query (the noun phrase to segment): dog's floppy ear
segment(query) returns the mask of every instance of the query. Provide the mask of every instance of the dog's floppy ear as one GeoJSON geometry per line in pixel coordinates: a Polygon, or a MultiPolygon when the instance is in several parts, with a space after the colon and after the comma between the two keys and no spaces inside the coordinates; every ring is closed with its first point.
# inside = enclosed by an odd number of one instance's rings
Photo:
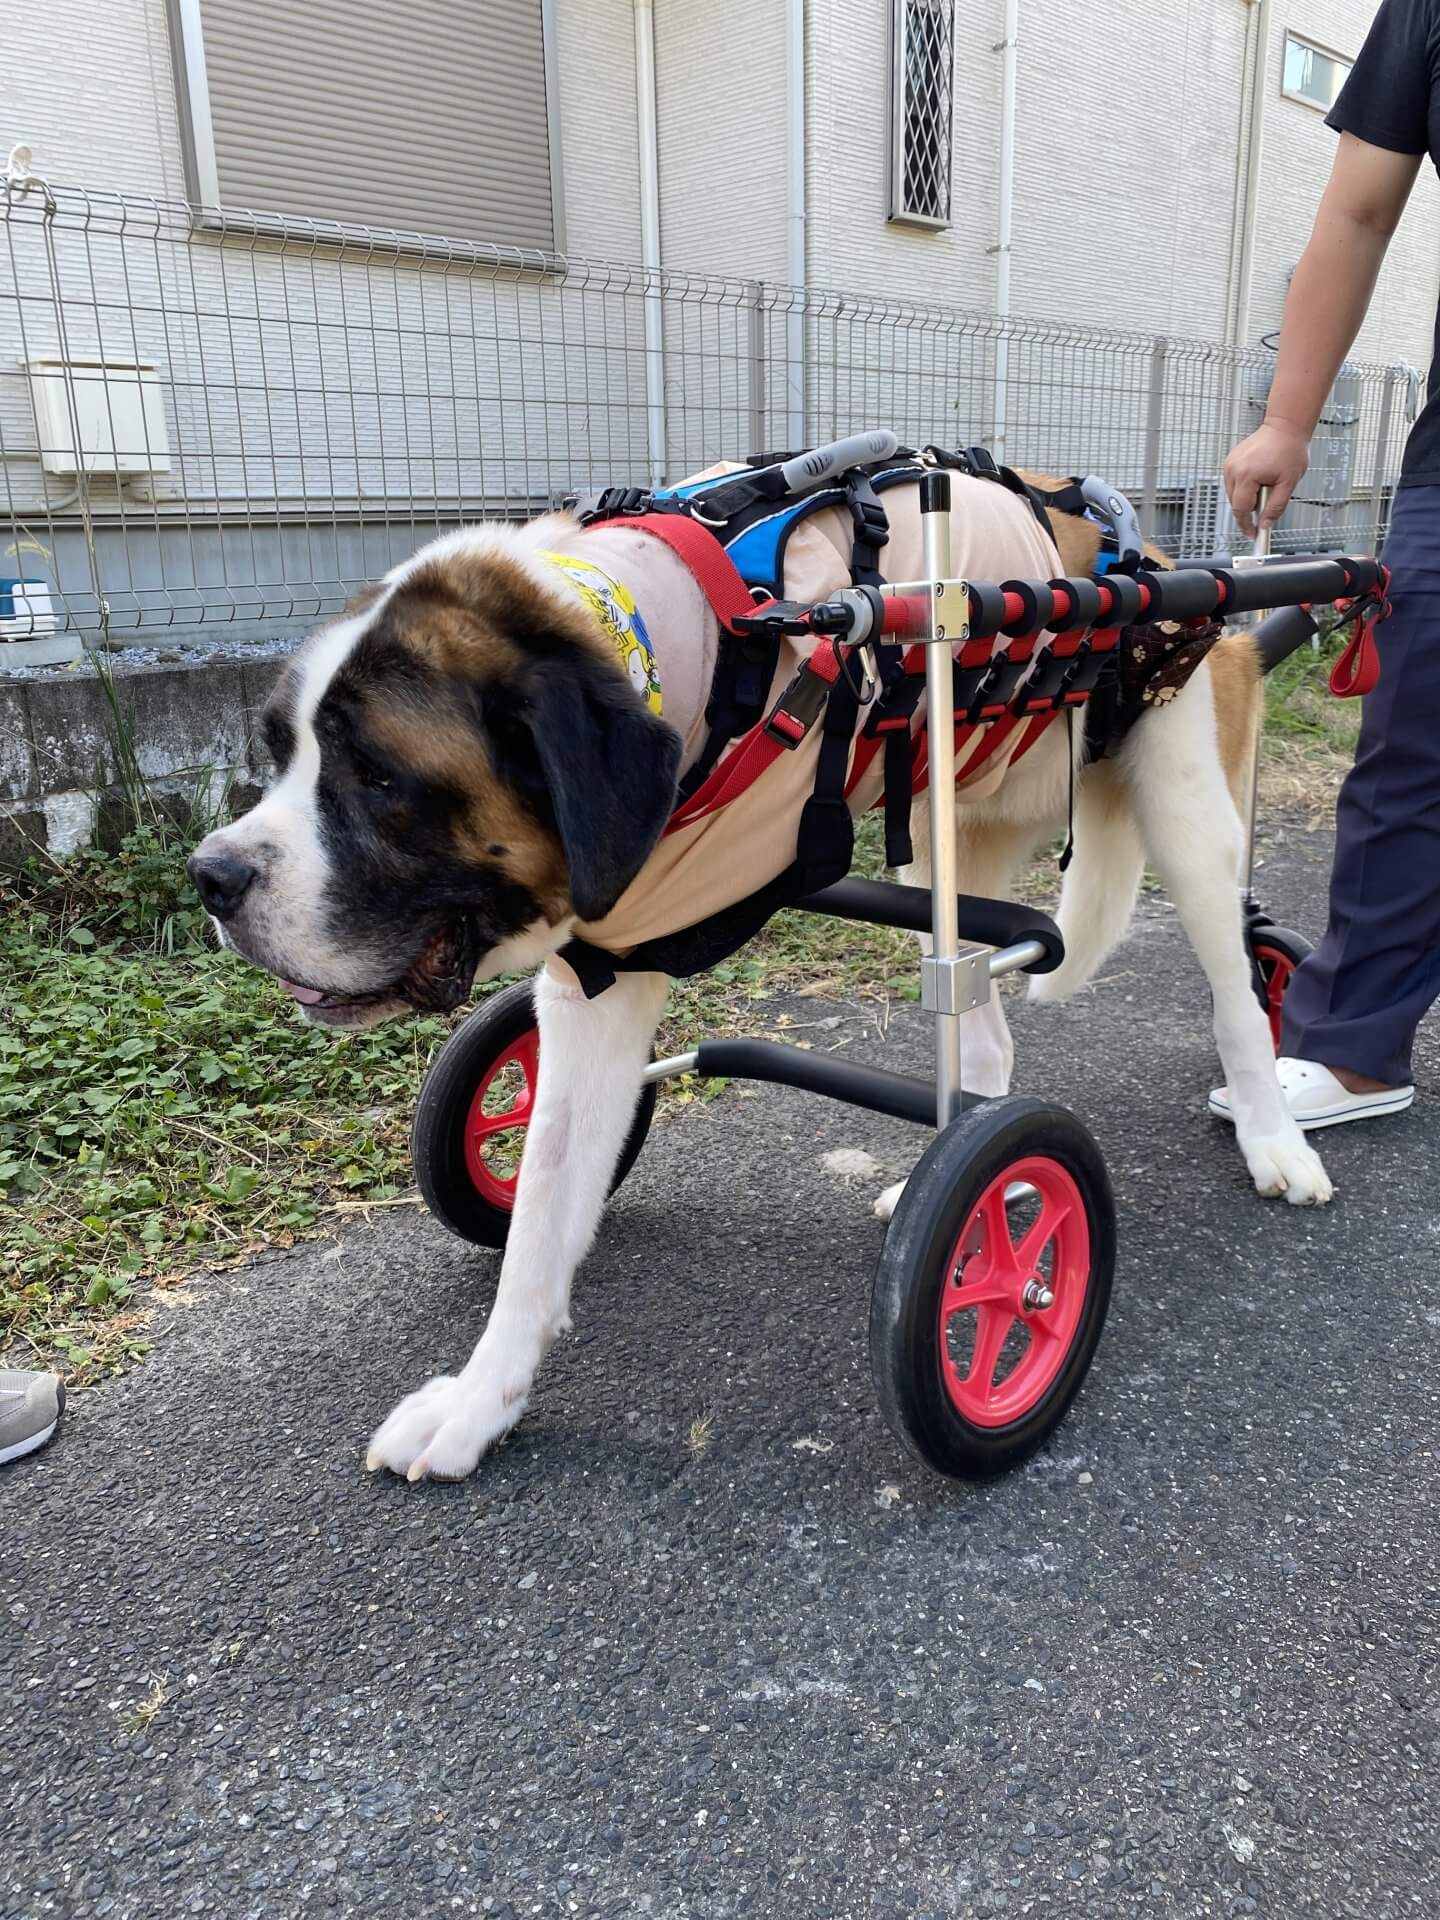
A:
{"type": "Polygon", "coordinates": [[[642,702],[627,679],[586,656],[552,656],[537,670],[527,720],[568,867],[571,903],[581,921],[599,920],[612,909],[652,852],[673,809],[682,750],[680,735],[642,702]]]}

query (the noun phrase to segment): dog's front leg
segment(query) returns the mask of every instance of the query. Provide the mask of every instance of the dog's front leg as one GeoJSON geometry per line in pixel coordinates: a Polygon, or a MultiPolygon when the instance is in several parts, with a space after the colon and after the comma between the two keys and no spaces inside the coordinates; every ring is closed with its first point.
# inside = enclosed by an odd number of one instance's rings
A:
{"type": "Polygon", "coordinates": [[[655,974],[624,974],[593,1002],[542,972],[535,989],[540,1039],[540,1071],[499,1285],[489,1323],[461,1373],[435,1377],[399,1403],[373,1437],[366,1465],[405,1474],[410,1479],[463,1477],[524,1414],[535,1373],[554,1338],[569,1327],[571,1278],[594,1238],[629,1126],[665,996],[665,980],[655,974]]]}

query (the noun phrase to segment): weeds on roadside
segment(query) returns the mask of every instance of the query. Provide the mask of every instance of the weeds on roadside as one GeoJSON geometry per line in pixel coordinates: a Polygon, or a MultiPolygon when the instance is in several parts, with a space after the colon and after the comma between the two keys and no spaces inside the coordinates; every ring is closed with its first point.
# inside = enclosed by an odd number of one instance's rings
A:
{"type": "Polygon", "coordinates": [[[130,1708],[120,1715],[122,1728],[128,1733],[140,1733],[146,1731],[169,1698],[168,1680],[164,1677],[153,1678],[150,1689],[130,1708]]]}
{"type": "MultiPolygon", "coordinates": [[[[0,1054],[0,1331],[52,1347],[74,1369],[95,1362],[96,1309],[125,1308],[140,1280],[292,1240],[339,1198],[392,1199],[409,1176],[405,1149],[410,1103],[426,1059],[446,1029],[433,1019],[342,1038],[306,1027],[272,980],[210,946],[181,894],[181,854],[142,831],[125,840],[111,867],[89,855],[0,884],[0,923],[9,1001],[0,1054]]],[[[106,1358],[126,1351],[123,1324],[110,1328],[106,1358]]]]}

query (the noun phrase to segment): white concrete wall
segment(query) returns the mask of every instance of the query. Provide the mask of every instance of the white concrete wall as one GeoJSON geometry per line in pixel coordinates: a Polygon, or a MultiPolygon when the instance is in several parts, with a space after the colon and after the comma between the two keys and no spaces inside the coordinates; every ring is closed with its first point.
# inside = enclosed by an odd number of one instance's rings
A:
{"type": "Polygon", "coordinates": [[[661,192],[662,249],[666,265],[688,271],[774,281],[784,277],[785,240],[784,111],[785,96],[784,5],[773,0],[655,0],[655,26],[661,192]]]}
{"type": "MultiPolygon", "coordinates": [[[[1112,0],[1104,7],[1077,7],[1072,0],[1021,0],[1011,309],[1019,315],[1207,339],[1223,337],[1237,149],[1243,133],[1247,0],[1112,0]]],[[[933,233],[886,222],[887,7],[882,0],[811,0],[807,54],[810,99],[809,274],[814,285],[984,310],[994,302],[995,266],[1003,0],[956,0],[955,218],[951,230],[933,233]]],[[[1337,142],[1320,113],[1280,95],[1281,49],[1286,25],[1346,55],[1358,50],[1377,0],[1298,0],[1275,17],[1270,54],[1261,199],[1251,311],[1251,341],[1277,326],[1286,278],[1303,246],[1337,142]]],[[[1428,163],[1392,252],[1357,352],[1367,358],[1427,361],[1440,271],[1440,185],[1428,163]]]]}
{"type": "MultiPolygon", "coordinates": [[[[1022,0],[1012,305],[1017,314],[1217,338],[1223,325],[1247,0],[1114,0],[1102,10],[1063,0],[1022,0]]],[[[955,225],[938,234],[886,222],[887,0],[810,0],[807,29],[808,277],[813,285],[983,310],[993,303],[1002,0],[956,0],[955,225]]],[[[773,281],[784,276],[784,12],[778,0],[656,0],[664,250],[668,265],[773,281]]],[[[0,152],[21,138],[34,145],[38,170],[60,183],[180,198],[184,180],[164,0],[50,0],[12,22],[0,109],[0,152]]],[[[631,0],[559,0],[562,174],[570,251],[600,259],[635,260],[640,250],[631,0]]],[[[1270,59],[1262,206],[1251,309],[1254,336],[1277,325],[1286,277],[1301,250],[1336,142],[1317,111],[1281,97],[1278,79],[1286,24],[1345,55],[1358,50],[1376,0],[1302,0],[1276,13],[1270,59]]],[[[1440,262],[1440,186],[1428,164],[1389,260],[1358,350],[1368,358],[1427,360],[1440,262]]]]}
{"type": "Polygon", "coordinates": [[[45,0],[45,5],[14,9],[7,22],[4,82],[0,87],[0,153],[22,139],[33,147],[35,170],[55,183],[179,198],[184,196],[184,176],[164,0],[45,0]]]}
{"type": "MultiPolygon", "coordinates": [[[[1280,92],[1285,27],[1347,58],[1358,54],[1379,0],[1304,0],[1292,10],[1278,7],[1271,48],[1259,229],[1251,309],[1251,333],[1254,338],[1278,327],[1288,278],[1302,253],[1339,141],[1316,108],[1284,97],[1280,92]]],[[[1373,360],[1406,360],[1423,369],[1429,363],[1440,273],[1440,181],[1427,159],[1404,218],[1392,242],[1371,309],[1355,350],[1357,357],[1373,360]]]]}
{"type": "MultiPolygon", "coordinates": [[[[1063,0],[1023,0],[1020,33],[1012,309],[1019,314],[1117,326],[1215,332],[1223,318],[1244,11],[1237,0],[1117,0],[1104,11],[1063,0]],[[1173,37],[1155,32],[1156,12],[1175,16],[1173,37]]],[[[888,7],[879,0],[811,0],[808,54],[811,93],[810,274],[816,284],[985,310],[994,299],[1001,81],[1002,0],[956,0],[954,225],[940,233],[887,222],[888,7]]]]}
{"type": "MultiPolygon", "coordinates": [[[[65,297],[64,340],[53,302],[35,193],[19,207],[0,255],[0,518],[44,523],[48,506],[74,507],[71,481],[42,475],[22,357],[58,352],[155,361],[163,386],[174,470],[157,484],[162,499],[252,499],[278,542],[284,502],[302,499],[447,498],[544,497],[563,481],[622,477],[643,454],[643,423],[633,403],[642,381],[639,291],[601,273],[563,284],[419,270],[412,261],[342,264],[331,256],[189,242],[184,218],[137,216],[121,233],[110,215],[84,228],[63,188],[184,201],[185,173],[165,0],[49,0],[11,22],[0,102],[0,155],[22,140],[33,148],[35,170],[63,192],[54,240],[65,297]]],[[[635,261],[641,249],[631,0],[566,0],[559,6],[560,164],[569,250],[595,260],[635,261]]],[[[102,513],[137,507],[115,498],[113,484],[95,489],[102,513]]],[[[58,555],[64,528],[32,527],[58,555]]],[[[233,571],[218,555],[205,563],[216,580],[233,571]]]]}
{"type": "Polygon", "coordinates": [[[993,298],[994,262],[988,251],[994,239],[997,201],[996,136],[1000,98],[1000,63],[989,47],[1000,35],[988,0],[956,0],[956,29],[954,226],[936,231],[888,223],[889,167],[887,132],[889,77],[889,0],[810,0],[807,28],[808,203],[808,278],[818,286],[967,308],[990,308],[993,298]]]}
{"type": "Polygon", "coordinates": [[[627,262],[640,260],[641,243],[633,20],[632,0],[558,0],[558,69],[561,100],[560,139],[568,250],[590,258],[627,262]]]}

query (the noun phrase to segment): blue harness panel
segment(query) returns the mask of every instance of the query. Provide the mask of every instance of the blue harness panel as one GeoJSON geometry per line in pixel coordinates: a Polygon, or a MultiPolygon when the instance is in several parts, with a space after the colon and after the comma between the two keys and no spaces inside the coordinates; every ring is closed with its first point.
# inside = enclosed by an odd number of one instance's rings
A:
{"type": "MultiPolygon", "coordinates": [[[[723,524],[713,529],[747,587],[780,596],[783,590],[784,548],[794,527],[808,516],[829,506],[845,507],[847,496],[843,486],[827,486],[800,497],[782,500],[756,518],[745,517],[747,523],[731,534],[723,524]]],[[[655,499],[675,498],[701,502],[706,492],[733,484],[743,474],[731,473],[656,491],[655,499]]],[[[899,484],[918,484],[923,468],[909,461],[871,474],[868,481],[877,493],[899,484]]],[[[704,523],[703,509],[697,516],[704,523]]]]}

